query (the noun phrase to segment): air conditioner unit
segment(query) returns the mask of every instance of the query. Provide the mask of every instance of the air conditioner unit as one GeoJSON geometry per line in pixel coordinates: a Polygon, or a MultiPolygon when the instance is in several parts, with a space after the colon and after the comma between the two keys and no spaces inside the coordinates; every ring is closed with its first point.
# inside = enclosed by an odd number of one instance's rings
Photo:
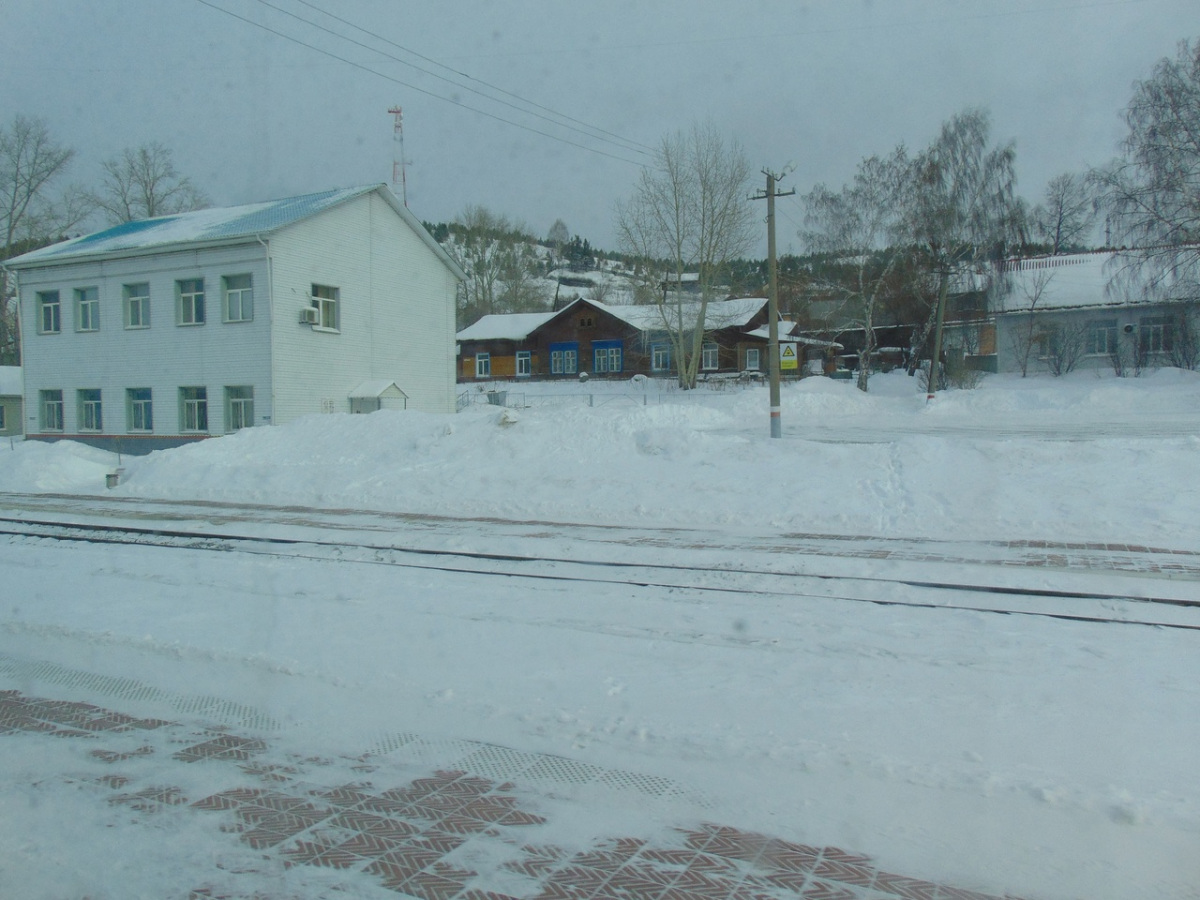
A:
{"type": "Polygon", "coordinates": [[[305,324],[314,325],[318,323],[318,310],[314,307],[309,307],[301,309],[300,313],[300,323],[305,324]]]}

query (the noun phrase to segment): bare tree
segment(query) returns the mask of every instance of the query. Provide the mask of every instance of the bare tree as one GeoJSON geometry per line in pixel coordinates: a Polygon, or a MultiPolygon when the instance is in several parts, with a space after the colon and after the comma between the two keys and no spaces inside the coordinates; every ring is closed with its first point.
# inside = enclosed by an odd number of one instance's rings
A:
{"type": "Polygon", "coordinates": [[[859,357],[857,388],[867,392],[871,363],[875,348],[875,317],[880,304],[895,292],[901,263],[910,256],[907,246],[901,242],[902,200],[911,163],[903,145],[886,158],[871,156],[861,161],[853,180],[836,193],[820,184],[804,197],[808,229],[800,233],[812,252],[831,254],[834,260],[815,274],[809,289],[839,301],[841,322],[864,330],[864,344],[859,357]]]}
{"type": "Polygon", "coordinates": [[[530,247],[532,240],[524,228],[482,206],[469,205],[455,220],[451,228],[453,238],[445,247],[469,276],[459,297],[459,328],[472,323],[484,315],[545,309],[548,302],[544,288],[536,279],[537,260],[530,247]]]}
{"type": "Polygon", "coordinates": [[[1090,176],[1101,192],[1115,240],[1132,247],[1144,289],[1151,293],[1168,286],[1175,299],[1200,298],[1200,43],[1180,42],[1176,57],[1160,59],[1149,79],[1136,83],[1133,96],[1123,115],[1129,130],[1122,144],[1125,155],[1090,176]]]}
{"type": "Polygon", "coordinates": [[[1087,334],[1087,325],[1077,320],[1067,320],[1046,325],[1044,332],[1040,335],[1049,370],[1055,377],[1067,374],[1074,369],[1082,357],[1086,348],[1087,334]]]}
{"type": "MultiPolygon", "coordinates": [[[[932,356],[935,366],[940,360],[942,345],[942,326],[951,279],[966,267],[1003,256],[1006,245],[1018,238],[1022,206],[1015,196],[1015,149],[1012,142],[996,147],[990,147],[990,120],[986,111],[974,109],[956,115],[944,124],[936,141],[915,159],[909,187],[912,193],[906,206],[908,241],[922,249],[929,272],[936,278],[937,292],[932,356]]],[[[937,388],[939,379],[930,379],[930,397],[937,388]]]]}
{"type": "MultiPolygon", "coordinates": [[[[1023,296],[1024,303],[1018,301],[1022,314],[1022,319],[1016,326],[1011,336],[1013,352],[1017,359],[1022,377],[1026,377],[1033,349],[1040,344],[1038,330],[1039,310],[1038,305],[1047,286],[1055,273],[1040,271],[1028,284],[1023,280],[1018,282],[1018,289],[1023,296]]],[[[999,291],[1013,289],[1011,284],[1006,278],[993,288],[999,291]]]]}
{"type": "Polygon", "coordinates": [[[180,174],[175,168],[172,151],[159,143],[152,142],[135,148],[127,148],[118,155],[101,163],[105,173],[101,190],[94,195],[95,204],[105,213],[111,223],[115,224],[200,209],[208,206],[208,200],[189,178],[180,174]]]}
{"type": "MultiPolygon", "coordinates": [[[[51,185],[61,177],[73,158],[74,151],[60,145],[53,139],[45,122],[41,119],[17,115],[8,126],[0,126],[0,240],[0,259],[37,248],[58,238],[85,218],[91,209],[78,188],[68,187],[54,196],[50,195],[51,185]]],[[[20,357],[15,305],[7,271],[0,268],[0,364],[17,364],[20,357]]]]}
{"type": "Polygon", "coordinates": [[[1085,243],[1095,226],[1097,214],[1093,191],[1087,178],[1074,173],[1065,173],[1052,178],[1047,185],[1042,203],[1038,204],[1030,215],[1039,240],[1050,246],[1052,256],[1085,243]]]}
{"type": "Polygon", "coordinates": [[[699,284],[698,303],[689,303],[679,291],[654,294],[673,353],[681,387],[694,388],[700,366],[708,303],[713,299],[731,261],[745,254],[751,246],[754,216],[748,200],[750,169],[740,144],[725,139],[710,122],[664,138],[658,148],[654,167],[643,169],[632,199],[617,207],[617,231],[624,251],[649,262],[661,281],[682,285],[684,273],[696,273],[699,284]]]}

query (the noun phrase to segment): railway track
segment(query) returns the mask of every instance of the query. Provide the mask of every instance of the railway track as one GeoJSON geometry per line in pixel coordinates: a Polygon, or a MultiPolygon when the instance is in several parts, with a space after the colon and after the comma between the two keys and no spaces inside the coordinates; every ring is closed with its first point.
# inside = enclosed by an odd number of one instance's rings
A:
{"type": "MultiPolygon", "coordinates": [[[[878,564],[870,566],[870,574],[848,574],[843,564],[826,571],[781,571],[773,567],[731,564],[712,565],[686,561],[664,562],[576,557],[545,553],[497,553],[458,548],[448,549],[395,541],[382,542],[289,534],[252,534],[227,528],[220,529],[74,521],[26,516],[0,516],[0,537],[9,542],[48,541],[141,546],[331,561],[355,565],[380,565],[475,576],[514,578],[543,582],[610,584],[730,595],[781,596],[802,601],[828,600],[997,615],[1014,615],[1092,623],[1200,631],[1200,601],[1186,597],[1193,587],[1200,596],[1200,580],[1150,581],[1151,587],[1172,585],[1174,592],[1146,593],[1146,583],[1122,584],[1121,578],[1108,579],[1112,589],[1061,589],[983,577],[938,577],[938,571],[882,573],[878,564]]],[[[972,567],[971,576],[990,574],[984,566],[972,567]]],[[[840,563],[861,557],[831,553],[840,563]]],[[[877,552],[868,557],[878,563],[877,552]]]]}

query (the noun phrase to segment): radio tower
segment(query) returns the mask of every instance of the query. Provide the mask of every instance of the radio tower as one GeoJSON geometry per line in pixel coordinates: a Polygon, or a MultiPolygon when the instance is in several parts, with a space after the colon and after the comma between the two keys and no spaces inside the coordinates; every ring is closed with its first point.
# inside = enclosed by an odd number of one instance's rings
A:
{"type": "Polygon", "coordinates": [[[400,195],[405,207],[407,207],[406,183],[402,118],[402,108],[396,105],[388,111],[394,118],[394,149],[392,183],[393,192],[400,195]]]}

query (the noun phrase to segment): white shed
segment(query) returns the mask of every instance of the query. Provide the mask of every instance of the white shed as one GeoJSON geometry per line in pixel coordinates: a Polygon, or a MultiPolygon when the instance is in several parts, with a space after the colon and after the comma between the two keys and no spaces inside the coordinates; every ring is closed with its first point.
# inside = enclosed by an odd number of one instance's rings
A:
{"type": "Polygon", "coordinates": [[[17,276],[23,345],[26,435],[35,438],[73,438],[134,453],[258,425],[285,423],[305,414],[361,409],[363,385],[381,385],[374,404],[448,413],[454,410],[456,287],[465,274],[385,185],[373,185],[224,209],[213,209],[129,223],[28,253],[4,263],[17,276]]]}

